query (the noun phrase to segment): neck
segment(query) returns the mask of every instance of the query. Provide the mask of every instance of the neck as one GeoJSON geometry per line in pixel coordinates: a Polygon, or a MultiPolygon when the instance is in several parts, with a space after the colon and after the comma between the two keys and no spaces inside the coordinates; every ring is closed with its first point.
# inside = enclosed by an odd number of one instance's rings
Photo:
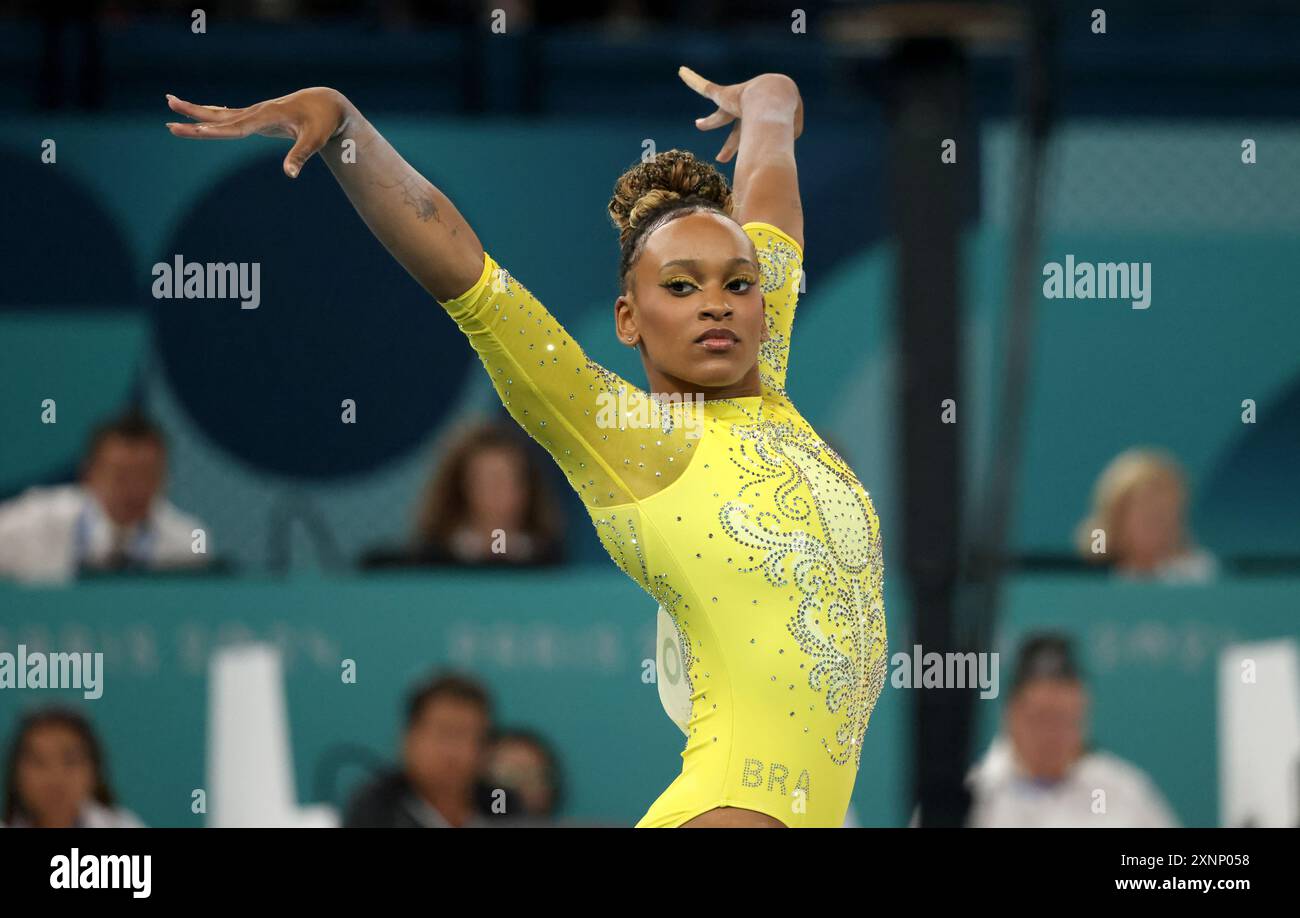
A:
{"type": "Polygon", "coordinates": [[[759,396],[763,393],[756,365],[739,380],[729,385],[713,387],[701,385],[647,368],[647,377],[652,393],[666,397],[671,395],[692,396],[698,393],[706,400],[759,396]]]}

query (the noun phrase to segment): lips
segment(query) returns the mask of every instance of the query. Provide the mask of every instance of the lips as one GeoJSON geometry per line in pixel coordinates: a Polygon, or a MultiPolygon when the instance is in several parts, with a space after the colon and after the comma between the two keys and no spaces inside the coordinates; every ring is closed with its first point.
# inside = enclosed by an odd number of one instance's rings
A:
{"type": "Polygon", "coordinates": [[[722,328],[714,328],[707,331],[697,337],[696,342],[711,351],[722,352],[730,349],[739,343],[739,338],[730,329],[722,328]]]}

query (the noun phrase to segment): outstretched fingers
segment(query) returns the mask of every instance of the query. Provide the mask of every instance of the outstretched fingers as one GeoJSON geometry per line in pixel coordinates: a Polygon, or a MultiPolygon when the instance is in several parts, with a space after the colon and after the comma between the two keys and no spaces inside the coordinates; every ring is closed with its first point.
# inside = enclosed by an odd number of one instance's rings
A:
{"type": "Polygon", "coordinates": [[[301,123],[302,119],[296,119],[276,100],[247,108],[229,109],[217,106],[197,105],[167,94],[165,99],[173,111],[194,119],[191,123],[169,122],[165,125],[174,136],[193,139],[239,139],[255,134],[293,139],[293,145],[283,162],[283,172],[292,179],[297,177],[308,159],[325,146],[329,139],[329,133],[311,129],[311,125],[301,123]]]}
{"type": "Polygon", "coordinates": [[[739,148],[740,134],[739,108],[736,102],[734,87],[723,87],[706,79],[688,67],[680,66],[678,72],[681,79],[693,90],[718,105],[717,111],[708,116],[696,119],[695,124],[701,130],[706,131],[732,124],[732,130],[716,158],[720,162],[725,163],[734,158],[739,148]]]}
{"type": "Polygon", "coordinates": [[[256,109],[234,108],[234,109],[211,105],[200,105],[183,100],[171,94],[166,94],[165,98],[170,109],[193,120],[193,122],[169,122],[165,124],[174,136],[198,139],[231,139],[245,137],[257,130],[256,109]]]}
{"type": "Polygon", "coordinates": [[[234,139],[246,137],[258,130],[258,119],[251,115],[224,122],[183,123],[169,122],[166,125],[173,135],[193,139],[234,139]]]}
{"type": "Polygon", "coordinates": [[[165,98],[169,107],[176,112],[199,122],[219,122],[228,121],[243,114],[247,110],[240,108],[231,109],[222,106],[208,105],[201,105],[182,100],[171,94],[166,94],[165,98]]]}

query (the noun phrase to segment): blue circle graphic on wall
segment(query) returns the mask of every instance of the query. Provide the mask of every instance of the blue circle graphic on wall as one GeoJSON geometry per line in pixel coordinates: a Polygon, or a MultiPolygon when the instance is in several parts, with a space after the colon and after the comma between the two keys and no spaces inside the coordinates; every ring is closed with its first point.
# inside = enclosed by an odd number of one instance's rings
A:
{"type": "Polygon", "coordinates": [[[156,345],[167,379],[184,408],[206,435],[230,454],[258,469],[304,479],[325,480],[369,472],[399,457],[423,441],[443,420],[466,374],[472,351],[443,310],[388,254],[360,220],[321,160],[313,159],[296,181],[284,178],[279,154],[255,159],[218,181],[186,214],[165,251],[158,255],[150,281],[156,345]]]}

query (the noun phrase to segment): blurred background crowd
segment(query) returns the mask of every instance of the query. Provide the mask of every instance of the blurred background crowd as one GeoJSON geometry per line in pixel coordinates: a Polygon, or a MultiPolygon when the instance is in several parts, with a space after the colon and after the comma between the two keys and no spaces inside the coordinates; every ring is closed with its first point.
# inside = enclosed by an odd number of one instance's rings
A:
{"type": "MultiPolygon", "coordinates": [[[[215,552],[206,550],[209,533],[199,518],[176,507],[166,496],[167,446],[161,427],[134,412],[97,425],[80,461],[76,483],[31,487],[0,505],[0,573],[19,582],[61,584],[106,573],[205,572],[224,568],[215,552]],[[201,532],[205,551],[193,548],[201,532]]],[[[360,568],[461,566],[553,567],[564,564],[565,515],[531,443],[510,423],[494,420],[455,429],[411,508],[412,530],[403,544],[374,548],[351,561],[360,568]]],[[[1186,476],[1175,459],[1160,450],[1133,448],[1115,457],[1100,474],[1091,494],[1090,514],[1078,525],[1078,558],[1121,577],[1202,584],[1215,578],[1218,567],[1215,557],[1199,546],[1188,531],[1186,476]],[[1097,549],[1097,532],[1105,533],[1102,551],[1097,549]]]]}
{"type": "MultiPolygon", "coordinates": [[[[679,744],[641,664],[654,658],[654,604],[612,568],[560,472],[508,419],[456,329],[370,238],[322,167],[284,183],[276,141],[198,149],[166,135],[163,93],[232,106],[318,84],[341,88],[407,157],[458,202],[494,254],[535,291],[594,358],[632,380],[641,376],[611,335],[615,242],[603,209],[614,177],[651,146],[714,151],[690,126],[703,113],[673,77],[680,62],[722,81],[777,69],[799,81],[809,119],[798,148],[807,221],[807,280],[791,354],[791,396],[871,491],[883,524],[891,650],[911,650],[914,592],[901,563],[902,498],[898,229],[897,44],[910,34],[941,35],[962,47],[960,123],[965,189],[957,211],[962,527],[976,533],[982,486],[1006,460],[996,422],[1020,177],[1022,14],[1050,18],[1051,117],[1035,258],[1152,262],[1153,306],[1035,298],[1032,357],[994,643],[1011,674],[1001,697],[980,704],[967,769],[971,825],[1098,825],[1087,789],[1111,788],[1107,825],[1297,824],[1295,681],[1269,685],[1268,720],[1226,724],[1231,669],[1243,646],[1268,646],[1293,681],[1300,587],[1300,366],[1290,264],[1300,230],[1299,13],[1285,3],[1138,3],[1112,9],[1104,36],[1091,29],[1093,3],[1011,4],[993,17],[979,4],[803,3],[806,30],[791,30],[793,7],[763,0],[265,2],[206,4],[205,31],[192,30],[191,5],[152,3],[1,4],[1,170],[12,215],[0,230],[6,277],[0,310],[0,648],[104,651],[108,677],[103,700],[0,689],[5,825],[201,825],[190,794],[211,778],[209,664],[223,648],[255,643],[277,648],[297,798],[331,806],[342,826],[443,826],[631,823],[674,775],[679,744]],[[246,313],[222,300],[168,302],[150,297],[150,266],[182,252],[188,260],[261,263],[262,306],[246,313]],[[1243,785],[1274,786],[1229,762],[1233,737],[1270,734],[1247,758],[1293,779],[1270,797],[1246,800],[1243,785]],[[339,660],[357,662],[357,683],[339,685],[339,660]],[[357,424],[340,424],[342,400],[356,404],[357,424]],[[1258,162],[1243,163],[1243,138],[1258,144],[1258,162]]],[[[849,825],[905,825],[914,816],[906,692],[889,687],[872,722],[849,825]]]]}

